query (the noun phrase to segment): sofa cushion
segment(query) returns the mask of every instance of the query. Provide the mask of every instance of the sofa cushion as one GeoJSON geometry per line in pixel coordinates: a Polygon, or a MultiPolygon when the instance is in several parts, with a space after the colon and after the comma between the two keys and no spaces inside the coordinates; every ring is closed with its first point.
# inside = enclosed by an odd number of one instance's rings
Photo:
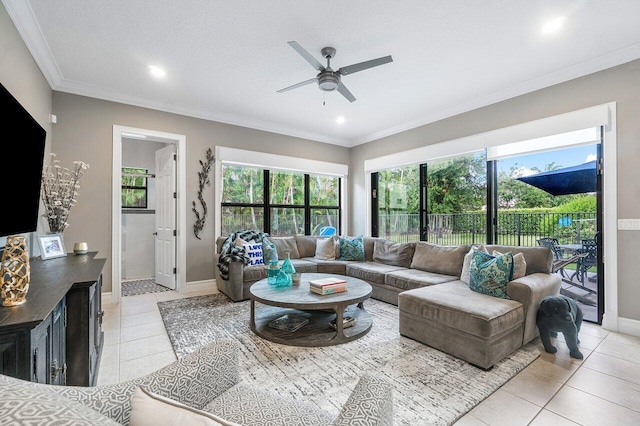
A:
{"type": "Polygon", "coordinates": [[[410,290],[399,294],[399,306],[400,310],[478,337],[487,339],[505,332],[522,323],[524,319],[523,305],[517,301],[498,298],[475,292],[469,289],[468,285],[458,280],[437,285],[410,290]]]}
{"type": "Polygon", "coordinates": [[[277,250],[278,258],[282,260],[286,258],[286,253],[289,252],[291,259],[299,259],[300,257],[299,251],[297,247],[296,237],[269,237],[269,240],[275,245],[277,250]]]}
{"type": "Polygon", "coordinates": [[[195,409],[173,400],[150,392],[138,386],[131,399],[131,407],[130,426],[144,426],[153,424],[157,426],[168,425],[183,425],[206,426],[241,426],[236,423],[228,422],[221,418],[210,413],[195,409]]]}
{"type": "Polygon", "coordinates": [[[536,273],[551,273],[553,262],[553,254],[549,248],[545,247],[504,246],[502,245],[486,245],[487,250],[491,252],[495,250],[502,253],[510,252],[514,254],[521,253],[524,255],[527,265],[526,275],[530,275],[536,273]]]}
{"type": "Polygon", "coordinates": [[[331,261],[323,260],[319,260],[315,258],[306,258],[302,260],[305,260],[315,262],[318,273],[325,273],[342,275],[346,275],[346,266],[352,262],[348,261],[332,260],[331,261]]]}
{"type": "Polygon", "coordinates": [[[387,240],[377,240],[374,242],[373,261],[386,264],[388,265],[399,266],[407,268],[411,265],[415,249],[415,243],[398,243],[387,240]]]}
{"type": "Polygon", "coordinates": [[[355,237],[340,237],[339,239],[340,255],[339,260],[361,261],[365,261],[365,250],[364,245],[363,236],[359,236],[355,237]]]}
{"type": "Polygon", "coordinates": [[[419,269],[425,271],[460,277],[461,275],[464,257],[471,247],[468,245],[459,245],[453,246],[439,245],[421,241],[416,244],[415,253],[410,266],[413,269],[419,269]]]}
{"type": "Polygon", "coordinates": [[[0,410],[1,424],[14,425],[32,424],[37,425],[59,425],[98,426],[103,425],[116,426],[120,424],[81,403],[66,398],[46,389],[41,385],[5,376],[0,374],[0,410]]]}
{"type": "Polygon", "coordinates": [[[405,269],[385,273],[385,284],[404,290],[408,290],[457,280],[457,276],[446,275],[413,269],[405,269]]]}
{"type": "Polygon", "coordinates": [[[469,284],[470,280],[470,267],[473,253],[475,250],[479,250],[485,253],[488,253],[484,245],[472,245],[470,249],[464,257],[463,262],[463,266],[460,277],[460,280],[468,284],[469,284]]]}
{"type": "Polygon", "coordinates": [[[347,264],[346,269],[346,275],[364,280],[371,283],[385,284],[385,274],[389,272],[403,269],[407,269],[397,266],[387,265],[375,262],[362,262],[352,263],[353,262],[347,264]]]}
{"type": "Polygon", "coordinates": [[[232,387],[209,403],[204,409],[222,418],[247,426],[282,425],[296,424],[314,426],[323,426],[332,424],[333,419],[332,415],[320,409],[315,404],[309,404],[244,384],[239,384],[232,387]]]}
{"type": "Polygon", "coordinates": [[[329,260],[336,260],[336,247],[337,239],[332,236],[327,238],[320,238],[316,240],[316,246],[315,255],[316,259],[328,261],[329,260]]]}
{"type": "Polygon", "coordinates": [[[256,265],[254,266],[245,266],[242,270],[243,277],[242,275],[243,282],[251,282],[260,280],[266,278],[268,270],[268,266],[264,265],[256,265]]]}
{"type": "MultiPolygon", "coordinates": [[[[291,259],[291,262],[296,272],[301,273],[313,273],[317,272],[316,262],[303,259],[291,259]]],[[[282,262],[280,262],[280,266],[282,266],[282,262]]]]}
{"type": "Polygon", "coordinates": [[[301,258],[311,257],[315,256],[317,236],[301,235],[297,235],[295,238],[300,259],[301,258]]]}
{"type": "Polygon", "coordinates": [[[513,254],[509,252],[498,256],[494,256],[477,250],[472,255],[470,270],[470,277],[469,288],[474,291],[500,298],[508,299],[507,290],[507,284],[512,280],[513,274],[513,254]]]}

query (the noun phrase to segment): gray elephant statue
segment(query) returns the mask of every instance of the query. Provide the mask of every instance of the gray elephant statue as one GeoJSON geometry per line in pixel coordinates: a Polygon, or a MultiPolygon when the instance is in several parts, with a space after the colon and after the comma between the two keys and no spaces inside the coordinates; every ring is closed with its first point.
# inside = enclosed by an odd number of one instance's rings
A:
{"type": "Polygon", "coordinates": [[[581,309],[573,299],[562,295],[548,296],[541,301],[537,314],[536,320],[541,340],[546,352],[551,353],[556,353],[557,349],[551,344],[551,337],[556,337],[558,332],[562,332],[566,343],[570,351],[570,357],[578,359],[583,359],[583,355],[580,351],[578,345],[580,342],[578,336],[581,326],[583,318],[583,313],[581,309]]]}

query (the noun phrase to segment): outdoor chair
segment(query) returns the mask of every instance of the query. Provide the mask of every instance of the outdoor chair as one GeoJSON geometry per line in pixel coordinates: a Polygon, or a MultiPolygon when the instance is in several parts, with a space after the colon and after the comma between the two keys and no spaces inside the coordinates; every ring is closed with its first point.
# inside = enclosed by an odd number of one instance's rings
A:
{"type": "Polygon", "coordinates": [[[543,237],[545,238],[538,239],[537,242],[539,246],[548,247],[552,251],[554,259],[553,264],[553,272],[559,272],[563,278],[569,278],[568,274],[563,268],[572,262],[570,257],[565,256],[564,250],[560,246],[557,238],[547,237],[543,237]]]}
{"type": "Polygon", "coordinates": [[[582,248],[580,251],[581,254],[587,254],[578,260],[576,271],[571,278],[577,277],[578,281],[582,282],[582,287],[586,290],[590,290],[584,287],[589,269],[597,265],[597,245],[595,239],[582,239],[582,248]]]}

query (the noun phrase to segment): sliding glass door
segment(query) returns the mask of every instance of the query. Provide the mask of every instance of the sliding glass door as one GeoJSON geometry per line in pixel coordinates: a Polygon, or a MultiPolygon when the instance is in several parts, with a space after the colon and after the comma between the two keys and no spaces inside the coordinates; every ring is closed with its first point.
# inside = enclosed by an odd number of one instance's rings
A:
{"type": "Polygon", "coordinates": [[[572,258],[572,262],[555,271],[562,278],[562,293],[576,300],[582,307],[587,321],[600,323],[603,315],[602,208],[602,172],[601,168],[602,128],[594,128],[489,148],[485,151],[429,161],[414,165],[383,170],[372,174],[372,234],[396,241],[426,241],[445,245],[486,243],[529,247],[552,244],[555,258],[572,258]]]}

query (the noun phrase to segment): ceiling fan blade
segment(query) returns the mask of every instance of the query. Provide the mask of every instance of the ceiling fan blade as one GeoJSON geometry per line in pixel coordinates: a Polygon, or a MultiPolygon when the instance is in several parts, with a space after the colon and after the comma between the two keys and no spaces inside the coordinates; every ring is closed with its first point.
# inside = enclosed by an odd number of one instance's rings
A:
{"type": "Polygon", "coordinates": [[[385,64],[393,61],[391,55],[371,60],[355,64],[343,67],[342,67],[336,72],[342,75],[348,75],[377,66],[385,64]]]}
{"type": "Polygon", "coordinates": [[[307,80],[290,86],[276,91],[279,93],[285,92],[299,87],[300,87],[313,83],[317,82],[317,78],[314,78],[307,80]]]}
{"type": "Polygon", "coordinates": [[[337,88],[338,92],[342,94],[345,98],[351,102],[353,102],[357,99],[354,96],[346,87],[342,82],[340,82],[337,88]]]}
{"type": "Polygon", "coordinates": [[[306,50],[299,44],[295,41],[289,41],[288,44],[295,50],[309,63],[318,71],[324,71],[325,67],[306,50]]]}

